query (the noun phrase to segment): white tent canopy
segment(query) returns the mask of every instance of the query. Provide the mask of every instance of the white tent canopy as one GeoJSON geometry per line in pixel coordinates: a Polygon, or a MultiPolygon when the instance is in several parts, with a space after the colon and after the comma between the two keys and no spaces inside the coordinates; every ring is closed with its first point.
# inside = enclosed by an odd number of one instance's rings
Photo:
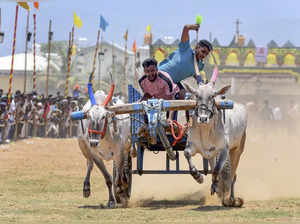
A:
{"type": "MultiPolygon", "coordinates": [[[[20,54],[15,54],[14,61],[14,70],[17,71],[24,71],[25,69],[25,53],[18,53],[20,54]]],[[[39,71],[43,71],[47,70],[47,58],[46,58],[42,56],[36,55],[36,70],[39,71]]],[[[5,57],[0,57],[0,70],[10,70],[11,68],[11,64],[12,56],[3,56],[5,57]]],[[[27,71],[33,71],[33,53],[27,53],[27,71]]],[[[50,61],[50,65],[56,69],[59,70],[59,67],[54,63],[50,61]]]]}

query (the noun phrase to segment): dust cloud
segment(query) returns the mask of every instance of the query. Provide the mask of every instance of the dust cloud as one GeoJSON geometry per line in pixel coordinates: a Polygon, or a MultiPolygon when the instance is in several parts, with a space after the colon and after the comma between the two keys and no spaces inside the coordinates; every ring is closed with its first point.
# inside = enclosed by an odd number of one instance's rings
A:
{"type": "MultiPolygon", "coordinates": [[[[299,126],[300,122],[293,121],[292,126],[282,120],[279,124],[271,121],[267,123],[250,124],[247,132],[247,136],[245,148],[241,158],[237,172],[237,181],[235,186],[236,196],[241,196],[245,201],[254,200],[265,200],[285,197],[300,197],[300,178],[298,178],[300,170],[300,164],[299,129],[294,129],[299,126]]],[[[164,199],[183,199],[190,195],[192,200],[203,200],[205,198],[206,203],[210,202],[214,203],[218,200],[216,196],[210,196],[211,175],[207,175],[204,180],[204,184],[199,184],[189,175],[144,175],[142,176],[134,175],[133,182],[133,201],[141,200],[150,198],[159,200],[164,199]]],[[[165,169],[165,153],[161,152],[156,155],[151,152],[146,152],[145,156],[144,169],[165,169]]],[[[202,159],[199,155],[192,158],[197,168],[202,170],[202,159]]],[[[188,169],[187,163],[182,152],[180,156],[180,169],[188,169]]],[[[173,161],[171,168],[175,169],[175,164],[173,161]]]]}

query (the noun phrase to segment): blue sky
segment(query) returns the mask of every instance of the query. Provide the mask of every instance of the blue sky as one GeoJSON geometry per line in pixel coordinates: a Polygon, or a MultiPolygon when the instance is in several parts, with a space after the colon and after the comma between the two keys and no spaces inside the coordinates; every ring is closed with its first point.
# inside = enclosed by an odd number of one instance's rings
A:
{"type": "MultiPolygon", "coordinates": [[[[143,42],[143,38],[147,25],[151,23],[153,36],[154,40],[168,36],[179,38],[184,24],[194,23],[196,15],[199,14],[203,16],[203,22],[201,26],[199,36],[208,40],[209,32],[212,32],[212,36],[217,38],[221,44],[226,45],[231,41],[235,30],[235,26],[234,22],[238,17],[242,22],[240,29],[240,33],[246,36],[246,44],[251,37],[257,45],[264,46],[273,38],[280,46],[288,40],[300,47],[300,0],[253,0],[249,1],[241,0],[184,0],[150,0],[146,1],[140,0],[84,0],[44,0],[40,2],[40,9],[37,13],[37,42],[47,42],[48,24],[50,18],[53,22],[54,40],[66,40],[71,29],[73,21],[73,11],[83,20],[83,28],[75,30],[75,38],[86,37],[90,45],[95,43],[99,21],[100,13],[109,22],[109,26],[102,36],[106,40],[113,41],[124,46],[124,41],[122,37],[127,27],[129,31],[128,40],[128,44],[130,48],[135,38],[139,47],[143,42]]],[[[5,31],[5,40],[3,44],[0,44],[0,56],[11,54],[15,11],[15,3],[10,0],[0,0],[0,7],[2,10],[2,22],[1,31],[5,31]]],[[[24,41],[26,18],[26,11],[20,7],[19,12],[16,46],[16,52],[23,52],[25,43],[24,41]]],[[[191,33],[191,39],[194,39],[195,34],[191,33]]],[[[31,31],[32,29],[32,16],[31,19],[31,31]]]]}

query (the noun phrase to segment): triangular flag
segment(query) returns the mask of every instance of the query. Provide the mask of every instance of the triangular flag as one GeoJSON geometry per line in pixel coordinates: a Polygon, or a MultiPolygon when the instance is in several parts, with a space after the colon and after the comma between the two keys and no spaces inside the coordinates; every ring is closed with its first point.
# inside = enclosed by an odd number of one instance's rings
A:
{"type": "Polygon", "coordinates": [[[82,26],[82,22],[79,16],[77,16],[77,15],[74,11],[73,15],[74,21],[73,22],[76,27],[81,28],[82,26]]]}
{"type": "Polygon", "coordinates": [[[136,52],[136,40],[134,40],[132,50],[135,54],[136,52]]]}
{"type": "Polygon", "coordinates": [[[126,32],[123,37],[126,42],[128,38],[128,30],[127,28],[126,32]]]}
{"type": "Polygon", "coordinates": [[[33,3],[35,8],[38,10],[39,8],[39,2],[35,2],[33,3]]]}
{"type": "Polygon", "coordinates": [[[100,27],[104,32],[106,29],[106,28],[109,24],[104,18],[101,14],[100,19],[100,27]]]}
{"type": "Polygon", "coordinates": [[[25,9],[28,10],[30,10],[30,8],[28,4],[26,3],[28,2],[18,2],[18,6],[19,5],[25,9]]]}
{"type": "Polygon", "coordinates": [[[147,29],[147,32],[150,33],[151,33],[151,25],[149,24],[146,29],[147,29]]]}

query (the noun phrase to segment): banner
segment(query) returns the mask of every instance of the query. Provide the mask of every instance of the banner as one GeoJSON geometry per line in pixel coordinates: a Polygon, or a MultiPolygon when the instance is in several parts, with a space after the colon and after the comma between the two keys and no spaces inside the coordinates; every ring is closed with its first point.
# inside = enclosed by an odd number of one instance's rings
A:
{"type": "Polygon", "coordinates": [[[266,61],[268,53],[268,48],[264,47],[257,47],[256,49],[255,58],[256,62],[265,63],[266,63],[266,61]]]}

